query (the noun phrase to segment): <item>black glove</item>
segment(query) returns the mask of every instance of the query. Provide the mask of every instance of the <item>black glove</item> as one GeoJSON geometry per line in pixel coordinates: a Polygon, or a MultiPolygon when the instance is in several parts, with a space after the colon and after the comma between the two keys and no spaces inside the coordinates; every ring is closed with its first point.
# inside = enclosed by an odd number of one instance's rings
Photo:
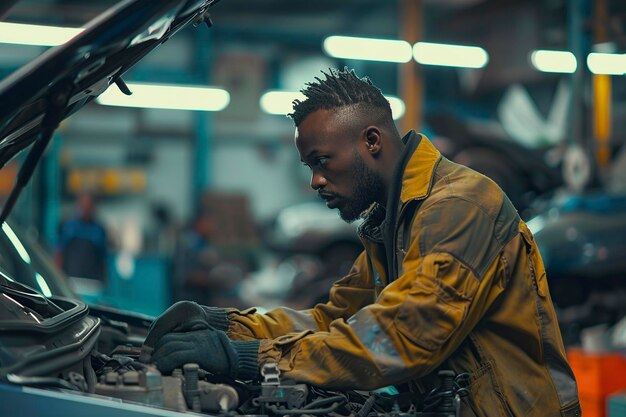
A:
{"type": "Polygon", "coordinates": [[[258,363],[259,340],[245,341],[231,341],[224,332],[216,330],[200,330],[190,332],[170,333],[162,337],[156,344],[152,359],[161,372],[168,374],[177,368],[182,368],[185,363],[196,363],[203,369],[216,375],[222,375],[244,380],[255,379],[259,378],[258,363]]]}
{"type": "Polygon", "coordinates": [[[139,358],[141,362],[148,363],[153,349],[156,344],[162,337],[171,332],[185,332],[205,329],[220,330],[227,330],[228,326],[228,322],[226,310],[220,308],[203,306],[191,301],[181,301],[172,305],[153,322],[143,345],[139,358]]]}

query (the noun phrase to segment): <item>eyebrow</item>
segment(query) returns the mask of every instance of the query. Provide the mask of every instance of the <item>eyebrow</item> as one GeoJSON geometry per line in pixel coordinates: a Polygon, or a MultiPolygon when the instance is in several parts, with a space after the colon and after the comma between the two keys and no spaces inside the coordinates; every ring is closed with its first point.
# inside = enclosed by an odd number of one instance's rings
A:
{"type": "MultiPolygon", "coordinates": [[[[314,156],[314,155],[318,153],[318,150],[316,149],[314,149],[307,154],[304,159],[309,159],[314,156]]],[[[305,160],[301,159],[301,162],[305,162],[305,160]]]]}

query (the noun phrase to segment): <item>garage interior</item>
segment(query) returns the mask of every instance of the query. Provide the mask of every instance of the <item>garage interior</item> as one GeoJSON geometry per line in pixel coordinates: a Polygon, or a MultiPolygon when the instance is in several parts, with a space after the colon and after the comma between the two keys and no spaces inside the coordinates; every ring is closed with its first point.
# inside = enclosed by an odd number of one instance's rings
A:
{"type": "MultiPolygon", "coordinates": [[[[202,87],[211,105],[197,108],[185,90],[159,90],[148,100],[128,105],[114,85],[60,124],[9,218],[9,223],[63,283],[47,284],[47,276],[23,282],[49,297],[53,286],[66,286],[83,301],[157,317],[177,300],[190,299],[207,306],[268,309],[278,306],[306,309],[325,301],[331,284],[346,274],[363,248],[357,234],[358,223],[347,224],[310,189],[310,173],[294,146],[294,122],[286,116],[304,84],[332,68],[351,68],[372,80],[389,100],[401,135],[413,129],[426,135],[444,156],[490,177],[504,190],[535,237],[544,262],[562,336],[577,382],[584,416],[626,416],[626,122],[626,3],[620,0],[354,0],[303,2],[283,0],[222,0],[210,8],[210,20],[186,27],[137,63],[122,78],[139,100],[144,87],[202,87]],[[80,276],[68,270],[72,254],[66,227],[81,210],[92,210],[104,233],[101,277],[80,276]],[[472,47],[439,54],[430,52],[443,45],[472,47]],[[381,47],[367,41],[389,41],[381,47]]],[[[114,0],[20,0],[0,5],[0,80],[5,80],[25,65],[79,33],[86,24],[119,3],[114,0]]],[[[0,170],[0,202],[6,203],[28,154],[21,151],[0,170]]],[[[11,274],[10,260],[0,260],[0,269],[11,274]]]]}

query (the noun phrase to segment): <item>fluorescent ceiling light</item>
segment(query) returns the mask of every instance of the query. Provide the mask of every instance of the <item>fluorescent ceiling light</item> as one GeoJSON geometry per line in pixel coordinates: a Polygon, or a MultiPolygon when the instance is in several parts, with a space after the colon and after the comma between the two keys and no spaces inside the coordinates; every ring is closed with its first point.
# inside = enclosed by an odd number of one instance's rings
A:
{"type": "Polygon", "coordinates": [[[37,25],[13,23],[6,23],[0,22],[0,43],[7,43],[24,45],[45,46],[56,46],[66,42],[83,31],[83,28],[75,28],[37,25]]]}
{"type": "Polygon", "coordinates": [[[426,65],[447,66],[467,68],[482,68],[488,63],[489,57],[486,51],[482,48],[474,46],[467,46],[422,42],[418,42],[413,47],[413,56],[418,63],[426,65]]]}
{"type": "Polygon", "coordinates": [[[385,96],[385,98],[389,101],[392,113],[393,119],[396,120],[400,118],[404,115],[406,107],[405,106],[404,102],[400,98],[393,96],[385,96]]]}
{"type": "Polygon", "coordinates": [[[587,65],[590,71],[595,74],[621,75],[626,73],[626,54],[595,53],[590,53],[587,58],[587,65]]]}
{"type": "Polygon", "coordinates": [[[543,72],[560,73],[574,73],[577,68],[577,61],[575,56],[572,52],[566,51],[544,50],[536,50],[531,53],[531,63],[536,69],[543,72]]]}
{"type": "Polygon", "coordinates": [[[290,114],[293,110],[293,101],[296,99],[303,100],[307,98],[300,92],[281,91],[268,91],[261,96],[260,101],[260,106],[263,111],[270,114],[283,115],[290,114]]]}
{"type": "Polygon", "coordinates": [[[339,36],[330,36],[323,41],[323,48],[326,53],[331,56],[337,58],[390,62],[405,63],[410,61],[412,56],[411,50],[411,46],[408,42],[401,40],[393,40],[339,36]]]}
{"type": "Polygon", "coordinates": [[[130,96],[124,95],[115,85],[109,88],[96,99],[99,104],[113,106],[166,109],[212,111],[221,111],[229,104],[230,96],[226,90],[214,88],[195,86],[168,85],[135,83],[127,83],[128,87],[134,93],[130,96]]]}
{"type": "MultiPolygon", "coordinates": [[[[293,111],[293,101],[296,99],[303,100],[307,99],[302,93],[290,91],[268,91],[261,96],[260,101],[260,106],[263,111],[270,114],[285,115],[293,111]]],[[[393,118],[398,119],[404,115],[405,109],[405,104],[400,98],[393,96],[384,96],[390,103],[393,118]]]]}

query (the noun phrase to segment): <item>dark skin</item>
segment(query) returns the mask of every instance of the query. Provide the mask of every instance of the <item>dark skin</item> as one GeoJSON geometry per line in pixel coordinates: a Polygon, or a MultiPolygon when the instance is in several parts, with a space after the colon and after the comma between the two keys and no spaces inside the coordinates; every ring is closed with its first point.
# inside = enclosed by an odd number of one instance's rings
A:
{"type": "Polygon", "coordinates": [[[333,109],[320,109],[308,115],[295,130],[295,143],[302,161],[312,170],[311,185],[327,203],[328,208],[338,208],[342,218],[349,222],[353,221],[374,202],[385,205],[396,165],[400,159],[403,145],[393,121],[377,110],[368,109],[358,105],[354,105],[333,109]]]}

